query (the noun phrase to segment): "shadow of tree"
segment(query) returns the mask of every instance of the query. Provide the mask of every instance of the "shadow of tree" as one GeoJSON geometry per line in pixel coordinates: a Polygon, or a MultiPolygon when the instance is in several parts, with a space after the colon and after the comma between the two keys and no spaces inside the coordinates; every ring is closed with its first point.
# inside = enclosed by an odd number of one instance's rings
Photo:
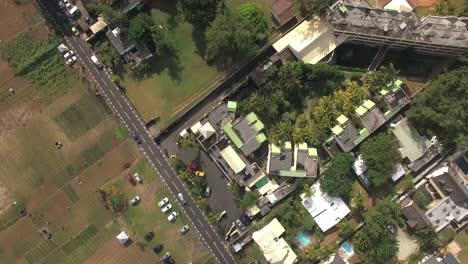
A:
{"type": "Polygon", "coordinates": [[[136,80],[142,80],[150,77],[155,74],[160,74],[164,71],[167,70],[170,77],[174,80],[179,83],[181,80],[181,73],[183,69],[183,65],[181,64],[180,57],[178,51],[174,48],[165,48],[160,51],[159,54],[149,59],[141,64],[139,68],[132,71],[131,77],[136,80]]]}

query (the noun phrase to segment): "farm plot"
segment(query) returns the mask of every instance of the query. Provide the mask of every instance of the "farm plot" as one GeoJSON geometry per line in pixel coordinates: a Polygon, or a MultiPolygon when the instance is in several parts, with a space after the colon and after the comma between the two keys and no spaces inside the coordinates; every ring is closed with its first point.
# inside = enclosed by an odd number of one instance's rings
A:
{"type": "Polygon", "coordinates": [[[31,0],[27,0],[22,4],[17,4],[15,0],[0,0],[0,25],[2,25],[0,28],[0,41],[4,42],[12,37],[19,32],[26,30],[32,26],[42,22],[44,20],[41,9],[37,5],[35,1],[31,0]]]}

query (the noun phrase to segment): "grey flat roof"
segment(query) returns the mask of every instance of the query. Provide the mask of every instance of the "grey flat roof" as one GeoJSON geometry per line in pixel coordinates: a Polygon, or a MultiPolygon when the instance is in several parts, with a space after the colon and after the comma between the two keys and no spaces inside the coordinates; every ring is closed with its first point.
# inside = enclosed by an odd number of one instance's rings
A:
{"type": "Polygon", "coordinates": [[[457,205],[461,205],[468,202],[468,186],[464,185],[462,180],[457,176],[451,167],[449,167],[448,172],[442,174],[436,177],[434,177],[434,181],[440,189],[446,196],[450,196],[452,201],[457,205]]]}
{"type": "Polygon", "coordinates": [[[361,118],[365,126],[371,133],[379,127],[384,123],[386,119],[384,115],[379,108],[375,106],[363,116],[361,118]]]}
{"type": "MultiPolygon", "coordinates": [[[[244,144],[240,149],[244,154],[244,155],[248,156],[249,155],[259,148],[261,145],[257,140],[255,136],[260,133],[256,131],[249,123],[247,116],[243,118],[238,122],[234,124],[233,124],[232,128],[236,134],[237,134],[244,144]]],[[[258,122],[257,120],[253,123],[258,122]]]]}
{"type": "Polygon", "coordinates": [[[296,165],[298,170],[305,170],[308,177],[315,177],[317,176],[318,162],[318,157],[310,157],[308,154],[307,150],[298,150],[297,155],[297,163],[296,165]]]}
{"type": "Polygon", "coordinates": [[[349,119],[344,125],[343,130],[343,132],[338,136],[333,135],[335,139],[338,144],[342,149],[344,152],[348,152],[355,147],[354,141],[359,137],[359,133],[357,129],[354,125],[349,119]]]}
{"type": "Polygon", "coordinates": [[[275,154],[271,153],[270,160],[269,170],[271,174],[276,174],[281,170],[287,170],[287,171],[291,170],[291,167],[293,163],[293,149],[286,149],[282,148],[280,154],[275,154]]]}
{"type": "Polygon", "coordinates": [[[335,30],[346,31],[367,35],[373,35],[394,38],[416,42],[438,44],[438,45],[468,48],[468,36],[467,27],[468,19],[466,18],[431,16],[426,17],[420,20],[413,12],[400,12],[392,10],[386,10],[378,8],[371,8],[360,5],[356,6],[345,3],[344,4],[348,12],[343,13],[337,8],[329,14],[328,20],[335,30]]]}

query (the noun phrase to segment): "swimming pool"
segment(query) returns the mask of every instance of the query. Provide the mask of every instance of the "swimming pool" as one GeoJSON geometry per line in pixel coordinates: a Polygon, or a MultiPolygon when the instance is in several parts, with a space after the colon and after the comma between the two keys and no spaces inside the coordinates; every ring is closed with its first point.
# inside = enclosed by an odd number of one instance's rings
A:
{"type": "Polygon", "coordinates": [[[308,246],[311,242],[310,238],[303,232],[298,232],[300,233],[297,233],[295,237],[300,243],[301,244],[304,246],[308,246]]]}
{"type": "Polygon", "coordinates": [[[349,243],[350,242],[345,241],[347,242],[342,243],[341,248],[350,256],[354,255],[354,251],[352,247],[349,243]]]}

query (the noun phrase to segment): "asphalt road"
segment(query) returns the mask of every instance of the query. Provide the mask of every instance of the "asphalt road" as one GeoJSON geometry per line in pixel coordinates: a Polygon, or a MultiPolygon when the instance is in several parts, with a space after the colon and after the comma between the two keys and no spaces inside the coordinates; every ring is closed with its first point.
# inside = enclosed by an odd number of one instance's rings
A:
{"type": "Polygon", "coordinates": [[[197,206],[195,202],[188,193],[183,184],[174,171],[159,145],[154,142],[130,102],[126,97],[111,80],[110,75],[104,70],[98,70],[94,65],[90,59],[93,53],[86,42],[72,35],[68,22],[64,16],[59,14],[61,11],[55,1],[39,0],[38,1],[49,21],[55,25],[57,29],[63,33],[67,45],[74,50],[79,62],[85,66],[98,86],[102,94],[109,103],[113,110],[119,117],[124,125],[131,131],[136,131],[142,142],[140,149],[148,159],[174,197],[173,198],[178,201],[175,195],[181,192],[187,201],[187,205],[180,207],[190,220],[202,239],[219,262],[228,264],[235,263],[235,260],[225,247],[222,241],[203,213],[197,206]]]}

